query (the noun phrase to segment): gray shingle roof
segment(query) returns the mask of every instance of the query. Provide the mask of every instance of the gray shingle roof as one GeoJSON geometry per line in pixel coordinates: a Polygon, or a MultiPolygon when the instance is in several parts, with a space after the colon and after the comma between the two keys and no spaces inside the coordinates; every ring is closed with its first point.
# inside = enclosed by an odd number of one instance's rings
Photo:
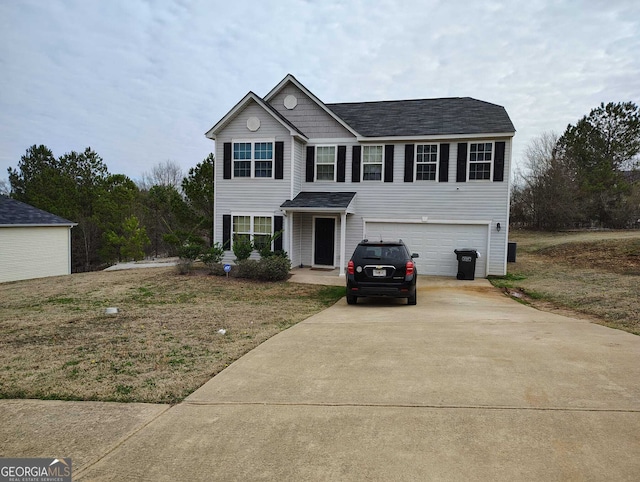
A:
{"type": "Polygon", "coordinates": [[[361,135],[368,137],[407,136],[501,133],[515,132],[515,129],[504,107],[467,97],[462,98],[448,98],[373,102],[325,104],[325,105],[361,135]]]}
{"type": "Polygon", "coordinates": [[[349,205],[356,194],[356,192],[300,192],[293,200],[289,200],[284,202],[280,207],[285,209],[296,208],[314,208],[337,209],[346,209],[349,205]]]}
{"type": "Polygon", "coordinates": [[[0,225],[32,225],[37,226],[60,225],[66,225],[71,226],[76,224],[62,218],[19,201],[15,200],[0,194],[0,225]]]}

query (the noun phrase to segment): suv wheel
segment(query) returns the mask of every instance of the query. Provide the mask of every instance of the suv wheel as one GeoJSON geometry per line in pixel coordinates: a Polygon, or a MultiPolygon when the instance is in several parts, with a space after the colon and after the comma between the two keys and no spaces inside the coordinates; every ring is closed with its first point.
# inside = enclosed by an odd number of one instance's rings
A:
{"type": "Polygon", "coordinates": [[[414,296],[410,296],[407,300],[407,304],[410,305],[416,305],[417,303],[417,295],[412,295],[414,296]]]}
{"type": "Polygon", "coordinates": [[[357,298],[356,296],[348,295],[346,297],[348,305],[353,305],[357,304],[357,298]]]}

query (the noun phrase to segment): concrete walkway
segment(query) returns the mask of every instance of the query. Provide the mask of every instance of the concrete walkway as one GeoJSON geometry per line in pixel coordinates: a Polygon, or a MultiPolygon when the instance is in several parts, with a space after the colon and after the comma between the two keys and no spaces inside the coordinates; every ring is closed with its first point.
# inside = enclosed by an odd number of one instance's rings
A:
{"type": "MultiPolygon", "coordinates": [[[[135,417],[135,404],[119,436],[111,436],[74,475],[76,480],[506,480],[638,480],[640,476],[640,337],[580,320],[534,310],[505,297],[485,280],[467,281],[421,278],[417,306],[407,306],[401,301],[372,300],[349,307],[345,300],[268,340],[213,378],[179,405],[151,410],[142,404],[135,417]]],[[[77,440],[85,438],[82,426],[78,426],[77,440]]],[[[64,426],[69,416],[61,416],[60,425],[64,426]]],[[[99,418],[106,428],[111,420],[99,418]]]]}

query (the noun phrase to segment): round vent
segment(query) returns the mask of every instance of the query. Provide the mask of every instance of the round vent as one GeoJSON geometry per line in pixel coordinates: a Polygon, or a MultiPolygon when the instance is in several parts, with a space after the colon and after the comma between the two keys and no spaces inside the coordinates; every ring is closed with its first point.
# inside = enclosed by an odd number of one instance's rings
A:
{"type": "Polygon", "coordinates": [[[257,131],[260,127],[260,120],[256,117],[250,117],[247,121],[247,129],[253,132],[257,131]]]}
{"type": "Polygon", "coordinates": [[[286,108],[290,110],[294,109],[297,105],[297,100],[296,96],[292,95],[287,95],[284,100],[284,105],[286,108]]]}

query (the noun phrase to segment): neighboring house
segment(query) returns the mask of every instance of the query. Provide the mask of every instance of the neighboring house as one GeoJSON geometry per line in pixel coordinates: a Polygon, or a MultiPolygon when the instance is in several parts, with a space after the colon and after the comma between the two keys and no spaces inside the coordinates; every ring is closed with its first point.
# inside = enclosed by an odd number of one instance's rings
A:
{"type": "MultiPolygon", "coordinates": [[[[457,272],[456,248],[476,248],[481,255],[476,266],[476,276],[505,275],[509,219],[509,184],[514,127],[504,107],[470,98],[456,98],[325,104],[291,75],[287,75],[264,99],[250,92],[207,132],[206,136],[215,141],[215,157],[223,161],[215,166],[215,196],[214,239],[230,250],[235,238],[249,237],[259,242],[272,233],[282,230],[283,234],[272,247],[286,250],[294,266],[339,267],[342,276],[353,249],[361,239],[403,239],[412,252],[420,253],[417,263],[420,274],[454,276],[457,272]]],[[[226,259],[233,260],[233,253],[227,250],[226,259]]]]}
{"type": "Polygon", "coordinates": [[[35,278],[71,274],[71,228],[77,224],[0,194],[0,282],[12,281],[35,278]]]}

